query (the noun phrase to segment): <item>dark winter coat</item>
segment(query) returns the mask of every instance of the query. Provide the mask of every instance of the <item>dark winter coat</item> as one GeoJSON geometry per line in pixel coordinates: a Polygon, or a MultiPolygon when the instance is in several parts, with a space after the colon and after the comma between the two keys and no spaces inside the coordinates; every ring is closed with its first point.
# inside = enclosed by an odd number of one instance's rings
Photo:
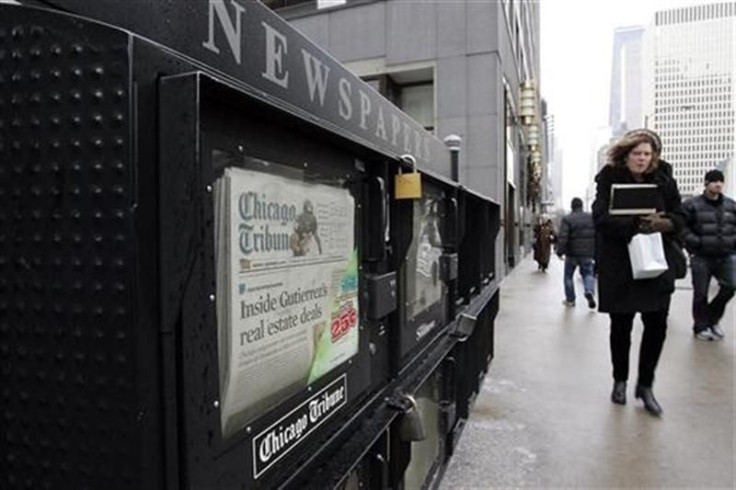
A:
{"type": "Polygon", "coordinates": [[[672,265],[675,261],[674,254],[679,252],[671,245],[684,226],[684,218],[679,191],[675,180],[660,170],[645,175],[645,183],[655,183],[658,187],[658,197],[657,210],[663,212],[674,223],[674,232],[663,234],[665,253],[670,269],[658,277],[650,279],[633,280],[628,251],[628,243],[638,230],[640,218],[633,216],[609,215],[610,190],[613,183],[635,183],[633,176],[625,166],[615,166],[605,165],[596,177],[597,188],[596,199],[593,205],[593,215],[596,231],[600,235],[599,248],[596,255],[598,261],[599,307],[600,312],[625,313],[656,311],[667,307],[674,288],[675,275],[672,265]]]}
{"type": "Polygon", "coordinates": [[[595,230],[592,215],[581,210],[576,210],[563,217],[557,239],[556,251],[558,255],[565,255],[573,257],[593,258],[595,253],[595,230]]]}
{"type": "Polygon", "coordinates": [[[683,237],[685,245],[689,252],[695,255],[713,257],[724,256],[736,253],[736,201],[726,197],[721,194],[717,200],[708,199],[704,194],[687,200],[683,205],[685,216],[685,227],[683,231],[683,237]]]}
{"type": "Polygon", "coordinates": [[[534,230],[534,235],[535,239],[534,244],[534,260],[538,262],[539,265],[545,268],[548,267],[551,253],[551,244],[555,241],[556,237],[554,227],[551,221],[548,220],[543,223],[535,225],[534,230]]]}

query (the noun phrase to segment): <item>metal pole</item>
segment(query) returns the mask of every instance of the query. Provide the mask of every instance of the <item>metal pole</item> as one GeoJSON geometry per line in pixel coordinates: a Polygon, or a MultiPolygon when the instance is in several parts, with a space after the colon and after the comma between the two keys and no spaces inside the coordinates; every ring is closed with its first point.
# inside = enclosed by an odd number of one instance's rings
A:
{"type": "Polygon", "coordinates": [[[451,172],[451,179],[456,182],[459,182],[459,155],[463,138],[454,134],[450,134],[443,140],[450,153],[451,172]]]}
{"type": "Polygon", "coordinates": [[[450,149],[451,167],[451,179],[456,182],[459,182],[459,149],[450,149]]]}

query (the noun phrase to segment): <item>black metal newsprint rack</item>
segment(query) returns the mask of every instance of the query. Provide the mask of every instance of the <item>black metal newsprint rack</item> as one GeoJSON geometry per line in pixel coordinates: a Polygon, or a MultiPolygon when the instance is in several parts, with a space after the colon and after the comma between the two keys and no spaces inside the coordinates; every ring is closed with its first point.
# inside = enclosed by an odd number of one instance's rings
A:
{"type": "Polygon", "coordinates": [[[489,199],[423,170],[431,162],[450,162],[443,144],[257,1],[211,0],[124,2],[117,0],[49,0],[0,5],[0,489],[113,489],[432,488],[438,484],[493,355],[493,327],[499,296],[494,261],[500,207],[489,199]]]}

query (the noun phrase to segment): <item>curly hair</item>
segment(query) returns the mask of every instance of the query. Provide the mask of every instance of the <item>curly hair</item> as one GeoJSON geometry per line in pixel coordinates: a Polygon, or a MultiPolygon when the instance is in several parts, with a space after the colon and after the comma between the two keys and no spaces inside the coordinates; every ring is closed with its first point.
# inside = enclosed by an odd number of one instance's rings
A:
{"type": "Polygon", "coordinates": [[[657,169],[659,162],[659,149],[661,148],[655,136],[646,131],[632,131],[622,137],[611,146],[607,152],[608,160],[608,165],[615,166],[625,166],[629,153],[640,144],[645,143],[649,144],[652,149],[652,160],[649,167],[645,173],[651,173],[657,169]]]}
{"type": "Polygon", "coordinates": [[[634,136],[642,134],[648,135],[653,138],[654,144],[654,152],[661,156],[662,150],[662,145],[660,136],[652,130],[647,128],[639,128],[628,132],[623,136],[634,136]]]}

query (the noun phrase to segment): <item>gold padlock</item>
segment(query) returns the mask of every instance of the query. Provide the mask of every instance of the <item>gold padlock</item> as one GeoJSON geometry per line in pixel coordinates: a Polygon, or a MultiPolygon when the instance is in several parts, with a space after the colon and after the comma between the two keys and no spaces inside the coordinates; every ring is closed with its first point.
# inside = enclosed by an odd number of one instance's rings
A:
{"type": "Polygon", "coordinates": [[[395,199],[420,199],[422,196],[421,173],[417,172],[413,157],[411,158],[412,168],[412,172],[404,174],[401,168],[400,164],[398,174],[395,175],[395,199]]]}

